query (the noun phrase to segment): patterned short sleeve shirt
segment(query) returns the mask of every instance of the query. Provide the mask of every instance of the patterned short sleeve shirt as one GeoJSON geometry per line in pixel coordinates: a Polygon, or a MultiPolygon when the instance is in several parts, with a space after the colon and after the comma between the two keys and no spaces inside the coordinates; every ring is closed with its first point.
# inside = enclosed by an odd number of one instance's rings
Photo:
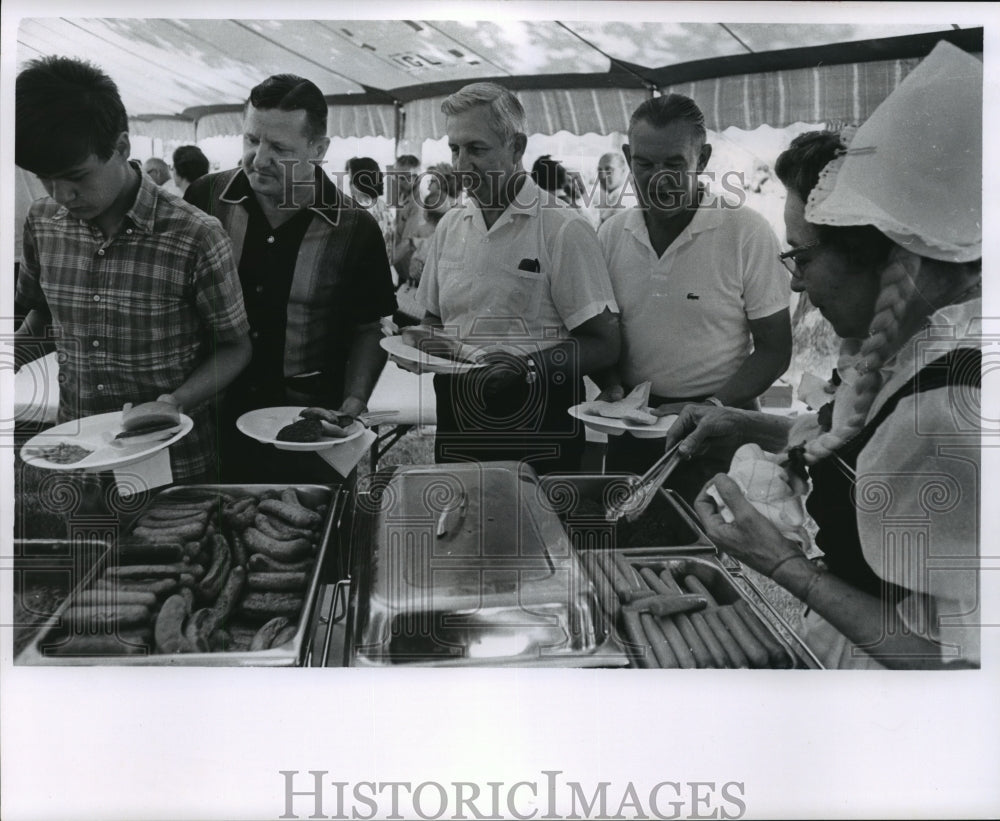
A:
{"type": "MultiPolygon", "coordinates": [[[[117,235],[107,239],[93,224],[73,218],[66,209],[47,196],[33,203],[24,227],[23,258],[17,285],[18,303],[50,312],[60,364],[60,422],[120,409],[125,402],[145,402],[176,389],[212,352],[215,344],[239,341],[249,330],[230,240],[218,221],[157,186],[143,174],[138,194],[117,235]]],[[[185,410],[195,420],[194,430],[171,450],[173,475],[176,480],[202,473],[213,460],[215,429],[209,403],[185,410]]]]}

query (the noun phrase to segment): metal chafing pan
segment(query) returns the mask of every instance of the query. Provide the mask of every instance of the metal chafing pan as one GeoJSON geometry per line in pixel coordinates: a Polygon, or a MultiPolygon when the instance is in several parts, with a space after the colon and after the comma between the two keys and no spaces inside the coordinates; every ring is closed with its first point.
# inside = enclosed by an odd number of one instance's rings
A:
{"type": "Polygon", "coordinates": [[[311,633],[314,621],[312,617],[323,584],[328,581],[327,574],[336,575],[336,567],[340,561],[340,528],[351,495],[346,491],[321,485],[183,485],[173,486],[153,496],[122,528],[122,533],[127,535],[144,510],[164,500],[191,492],[207,493],[218,492],[235,496],[260,495],[267,491],[281,491],[293,487],[303,502],[328,505],[316,554],[316,559],[298,619],[296,632],[292,640],[281,647],[262,651],[228,651],[193,653],[108,656],[47,655],[45,648],[57,641],[64,611],[73,603],[74,595],[88,588],[102,575],[112,558],[111,550],[107,549],[81,583],[52,616],[33,640],[17,658],[17,664],[72,666],[89,665],[136,666],[300,666],[309,663],[312,650],[311,633]]]}
{"type": "MultiPolygon", "coordinates": [[[[720,553],[701,528],[694,513],[678,495],[669,489],[659,489],[649,506],[635,522],[607,522],[603,511],[631,489],[633,478],[630,474],[562,474],[542,477],[538,484],[547,505],[562,521],[575,551],[594,554],[601,552],[614,557],[617,568],[637,574],[639,567],[647,566],[658,571],[669,570],[676,576],[692,575],[702,582],[719,604],[731,604],[739,600],[745,601],[767,629],[791,656],[795,668],[818,668],[822,665],[733,558],[720,553]]],[[[591,562],[584,563],[590,573],[591,562]]],[[[639,579],[634,574],[630,581],[639,579]]]]}
{"type": "Polygon", "coordinates": [[[573,551],[558,517],[544,505],[536,474],[528,467],[509,462],[401,468],[377,474],[370,490],[358,496],[352,540],[351,586],[346,631],[345,663],[354,666],[625,666],[628,657],[601,613],[594,589],[573,551]]]}

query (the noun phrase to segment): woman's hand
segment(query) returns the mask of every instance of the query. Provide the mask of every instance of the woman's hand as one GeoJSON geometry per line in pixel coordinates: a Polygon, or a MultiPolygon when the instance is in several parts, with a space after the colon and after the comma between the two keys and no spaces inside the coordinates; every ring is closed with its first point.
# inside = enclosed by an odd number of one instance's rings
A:
{"type": "Polygon", "coordinates": [[[704,487],[694,503],[694,507],[710,539],[727,553],[759,572],[770,576],[777,566],[790,558],[803,556],[802,552],[796,544],[782,536],[778,529],[749,503],[737,484],[728,476],[720,473],[704,487]],[[713,485],[734,518],[732,522],[725,521],[715,500],[707,492],[713,485]]]}
{"type": "MultiPolygon", "coordinates": [[[[685,460],[697,455],[710,446],[721,455],[724,450],[729,458],[745,440],[744,426],[745,412],[730,408],[721,408],[714,405],[689,403],[679,407],[678,417],[667,433],[665,441],[665,449],[669,449],[679,442],[678,453],[685,460]]],[[[655,415],[666,415],[660,412],[665,406],[661,406],[653,411],[655,415]]]]}

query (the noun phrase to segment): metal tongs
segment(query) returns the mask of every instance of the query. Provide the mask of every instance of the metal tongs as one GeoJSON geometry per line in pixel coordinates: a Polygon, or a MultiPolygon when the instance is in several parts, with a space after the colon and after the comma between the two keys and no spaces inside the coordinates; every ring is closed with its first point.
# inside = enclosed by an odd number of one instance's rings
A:
{"type": "Polygon", "coordinates": [[[632,486],[623,498],[609,503],[605,510],[605,519],[610,522],[617,522],[624,516],[629,523],[635,521],[648,507],[657,491],[680,463],[681,459],[678,449],[679,442],[661,456],[642,477],[632,480],[632,486]]]}

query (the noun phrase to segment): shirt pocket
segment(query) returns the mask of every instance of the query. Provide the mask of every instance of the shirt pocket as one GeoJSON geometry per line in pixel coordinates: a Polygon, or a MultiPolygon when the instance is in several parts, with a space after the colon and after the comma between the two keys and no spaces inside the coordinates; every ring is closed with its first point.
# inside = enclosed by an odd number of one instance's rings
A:
{"type": "Polygon", "coordinates": [[[522,317],[526,319],[537,319],[544,291],[547,286],[546,276],[539,272],[527,271],[508,266],[501,266],[496,277],[497,303],[498,307],[503,306],[511,317],[522,317]]]}

